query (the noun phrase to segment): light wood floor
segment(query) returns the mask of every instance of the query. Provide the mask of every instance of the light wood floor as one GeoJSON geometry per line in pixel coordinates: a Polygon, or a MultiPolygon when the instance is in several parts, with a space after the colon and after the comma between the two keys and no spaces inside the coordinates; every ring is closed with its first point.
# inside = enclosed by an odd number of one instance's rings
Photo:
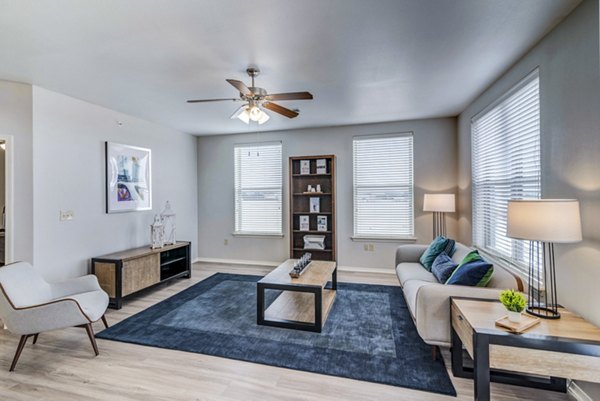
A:
{"type": "MultiPolygon", "coordinates": [[[[94,357],[89,341],[83,329],[74,328],[41,334],[37,344],[33,346],[30,341],[23,352],[15,373],[9,373],[8,368],[17,344],[18,337],[0,329],[0,400],[145,400],[208,400],[213,401],[256,400],[264,401],[299,400],[331,401],[336,400],[399,400],[412,401],[473,400],[472,384],[470,380],[451,378],[458,393],[458,398],[401,388],[261,365],[198,354],[175,351],[104,340],[98,340],[101,355],[94,357]]],[[[165,285],[125,303],[120,311],[109,310],[107,316],[109,323],[113,324],[158,302],[217,272],[264,275],[269,269],[246,266],[195,264],[192,280],[184,279],[165,285]]],[[[512,386],[492,384],[492,399],[497,401],[516,400],[572,400],[567,395],[512,386]]],[[[342,281],[397,285],[395,275],[339,272],[338,279],[342,281]]],[[[443,351],[444,360],[449,361],[449,352],[443,351]]],[[[96,324],[95,329],[102,330],[102,324],[96,324]]]]}

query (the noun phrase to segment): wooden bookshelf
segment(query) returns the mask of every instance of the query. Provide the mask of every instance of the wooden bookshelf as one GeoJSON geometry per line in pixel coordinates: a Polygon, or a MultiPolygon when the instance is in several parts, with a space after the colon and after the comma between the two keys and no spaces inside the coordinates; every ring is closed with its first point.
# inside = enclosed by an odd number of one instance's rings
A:
{"type": "Polygon", "coordinates": [[[336,192],[335,175],[335,155],[321,155],[319,156],[301,156],[289,158],[290,221],[290,258],[297,259],[307,252],[311,252],[313,260],[336,261],[336,224],[335,201],[336,192]],[[304,235],[325,235],[325,250],[304,249],[304,235]],[[317,216],[325,216],[327,220],[327,231],[317,231],[317,216]],[[310,198],[319,198],[320,212],[310,212],[310,198]],[[309,230],[300,230],[300,216],[308,216],[309,222],[309,230]],[[317,173],[317,162],[320,158],[325,160],[326,173],[317,173]],[[309,174],[301,174],[301,163],[304,159],[309,162],[309,174]],[[321,192],[310,193],[306,191],[309,184],[315,189],[317,185],[321,185],[321,192]]]}

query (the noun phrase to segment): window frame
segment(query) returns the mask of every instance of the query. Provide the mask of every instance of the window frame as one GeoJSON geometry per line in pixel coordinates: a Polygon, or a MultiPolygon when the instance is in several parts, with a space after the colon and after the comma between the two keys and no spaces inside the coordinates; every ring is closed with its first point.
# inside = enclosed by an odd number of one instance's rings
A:
{"type": "Polygon", "coordinates": [[[262,141],[264,142],[238,143],[234,144],[233,149],[233,156],[234,160],[233,167],[234,171],[233,200],[233,212],[234,216],[232,236],[239,237],[273,238],[284,238],[284,183],[283,176],[284,174],[283,141],[262,141]],[[237,210],[238,198],[238,191],[236,190],[237,184],[237,173],[236,162],[237,164],[236,150],[240,148],[256,148],[270,146],[274,146],[277,145],[280,147],[280,157],[281,155],[280,166],[281,169],[279,194],[280,198],[280,217],[280,232],[258,231],[249,231],[237,230],[238,224],[238,214],[237,210]]]}
{"type": "Polygon", "coordinates": [[[353,225],[353,234],[350,238],[354,241],[385,242],[415,242],[417,239],[415,235],[415,204],[414,199],[415,193],[414,170],[414,133],[411,131],[383,134],[360,135],[352,137],[352,191],[353,195],[352,197],[353,205],[352,209],[353,225]],[[386,233],[381,234],[357,233],[357,207],[356,160],[355,145],[356,141],[389,138],[407,138],[411,138],[411,165],[410,201],[411,205],[410,210],[411,230],[410,234],[393,235],[386,233]]]}
{"type": "MultiPolygon", "coordinates": [[[[512,243],[511,248],[511,258],[493,249],[477,244],[475,211],[477,203],[476,201],[475,164],[475,125],[477,121],[484,117],[535,80],[539,81],[537,95],[539,124],[537,133],[539,154],[539,169],[537,180],[539,187],[539,198],[543,198],[543,187],[542,164],[543,157],[542,136],[541,84],[539,67],[536,67],[504,93],[472,117],[470,121],[471,149],[471,209],[472,239],[473,247],[477,249],[481,254],[494,261],[502,267],[524,279],[527,279],[529,266],[528,262],[530,241],[511,239],[512,243]],[[514,255],[518,255],[522,256],[520,260],[514,255]]],[[[539,283],[542,288],[544,283],[539,283]]],[[[505,226],[508,221],[504,221],[505,226]]],[[[488,237],[485,241],[489,241],[488,237]]]]}

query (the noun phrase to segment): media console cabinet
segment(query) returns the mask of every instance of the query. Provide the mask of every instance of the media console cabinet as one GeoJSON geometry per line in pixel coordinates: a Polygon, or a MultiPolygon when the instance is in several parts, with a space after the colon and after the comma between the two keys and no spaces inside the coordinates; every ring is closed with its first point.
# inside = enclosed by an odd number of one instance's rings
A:
{"type": "Polygon", "coordinates": [[[190,247],[191,243],[182,241],[159,249],[152,249],[148,246],[128,250],[92,258],[91,263],[92,274],[96,275],[103,290],[109,294],[109,307],[116,309],[121,309],[123,298],[142,290],[176,278],[191,278],[191,262],[190,247]]]}

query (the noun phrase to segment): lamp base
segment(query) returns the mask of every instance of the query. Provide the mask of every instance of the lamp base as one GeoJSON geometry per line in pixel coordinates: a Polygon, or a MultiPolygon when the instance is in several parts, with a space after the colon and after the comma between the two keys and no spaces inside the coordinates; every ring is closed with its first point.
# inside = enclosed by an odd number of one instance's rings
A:
{"type": "Polygon", "coordinates": [[[540,318],[549,319],[559,319],[561,314],[557,311],[547,307],[537,306],[529,306],[526,310],[527,313],[540,318]]]}

